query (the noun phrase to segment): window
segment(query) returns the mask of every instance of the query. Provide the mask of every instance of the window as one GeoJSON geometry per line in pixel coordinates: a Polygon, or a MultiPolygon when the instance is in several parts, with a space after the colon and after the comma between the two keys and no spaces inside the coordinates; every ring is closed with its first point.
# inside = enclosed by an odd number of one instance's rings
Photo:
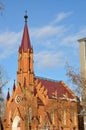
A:
{"type": "Polygon", "coordinates": [[[33,122],[32,121],[32,108],[30,106],[29,111],[29,123],[33,122]]]}
{"type": "Polygon", "coordinates": [[[74,124],[77,125],[77,115],[75,111],[74,114],[74,124]]]}
{"type": "Polygon", "coordinates": [[[63,114],[63,124],[66,125],[66,111],[64,109],[63,114]]]}
{"type": "Polygon", "coordinates": [[[53,125],[55,123],[54,120],[54,111],[52,111],[51,114],[51,118],[53,125]]]}

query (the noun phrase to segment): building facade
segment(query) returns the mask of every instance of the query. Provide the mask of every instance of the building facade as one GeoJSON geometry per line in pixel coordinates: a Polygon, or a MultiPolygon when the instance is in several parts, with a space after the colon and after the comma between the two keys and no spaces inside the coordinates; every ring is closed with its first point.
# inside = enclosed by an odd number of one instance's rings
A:
{"type": "Polygon", "coordinates": [[[86,130],[86,38],[83,38],[78,40],[79,41],[80,49],[80,67],[81,71],[82,83],[82,99],[83,111],[82,112],[84,120],[84,130],[86,130]]]}
{"type": "Polygon", "coordinates": [[[28,16],[26,15],[23,17],[25,18],[25,22],[23,34],[21,44],[18,51],[18,62],[17,79],[16,84],[14,80],[12,95],[10,96],[9,90],[7,94],[6,105],[6,113],[4,123],[4,129],[7,130],[79,130],[78,125],[78,101],[76,96],[75,95],[68,87],[63,81],[57,81],[39,77],[35,76],[34,71],[33,53],[33,49],[31,45],[30,40],[28,28],[27,21],[28,16]]]}

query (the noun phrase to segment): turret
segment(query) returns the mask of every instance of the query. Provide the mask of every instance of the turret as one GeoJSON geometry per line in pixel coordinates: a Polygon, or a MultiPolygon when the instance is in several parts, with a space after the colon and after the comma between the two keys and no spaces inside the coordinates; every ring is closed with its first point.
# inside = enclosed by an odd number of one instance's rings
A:
{"type": "Polygon", "coordinates": [[[9,101],[10,97],[9,88],[8,88],[7,99],[6,97],[7,101],[9,101]]]}
{"type": "Polygon", "coordinates": [[[14,93],[16,89],[15,81],[14,79],[13,89],[13,93],[14,93]]]}

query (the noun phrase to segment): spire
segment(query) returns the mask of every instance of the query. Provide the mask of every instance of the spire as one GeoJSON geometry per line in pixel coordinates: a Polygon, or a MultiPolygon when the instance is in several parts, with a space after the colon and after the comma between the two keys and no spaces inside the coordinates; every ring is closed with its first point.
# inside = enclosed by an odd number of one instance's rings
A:
{"type": "Polygon", "coordinates": [[[9,89],[8,87],[7,99],[8,101],[10,97],[9,89]]]}
{"type": "Polygon", "coordinates": [[[16,88],[15,84],[15,81],[14,79],[13,90],[14,92],[16,88]]]}
{"type": "Polygon", "coordinates": [[[26,13],[24,17],[25,19],[25,24],[23,34],[21,45],[20,44],[19,50],[20,54],[23,50],[23,52],[27,52],[29,48],[31,50],[32,50],[31,43],[30,44],[30,39],[28,30],[27,21],[28,16],[27,15],[27,10],[26,13]]]}

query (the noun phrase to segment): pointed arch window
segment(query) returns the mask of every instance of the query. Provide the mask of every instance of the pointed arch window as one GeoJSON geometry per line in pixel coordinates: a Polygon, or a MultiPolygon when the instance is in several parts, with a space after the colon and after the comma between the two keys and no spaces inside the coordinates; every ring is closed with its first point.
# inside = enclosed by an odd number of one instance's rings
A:
{"type": "Polygon", "coordinates": [[[66,119],[67,121],[66,116],[66,110],[64,110],[63,113],[63,124],[66,125],[66,119]]]}
{"type": "Polygon", "coordinates": [[[32,121],[32,108],[30,106],[29,111],[29,123],[33,122],[32,121]]]}

